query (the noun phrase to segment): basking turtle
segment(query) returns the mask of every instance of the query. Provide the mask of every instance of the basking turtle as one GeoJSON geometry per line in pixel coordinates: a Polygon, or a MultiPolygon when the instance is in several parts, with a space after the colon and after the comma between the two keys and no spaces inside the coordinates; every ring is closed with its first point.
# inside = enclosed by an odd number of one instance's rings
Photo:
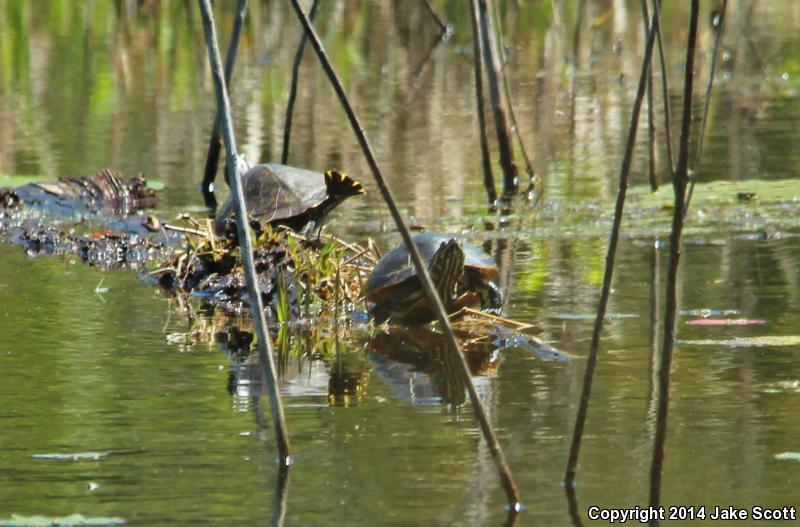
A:
{"type": "MultiPolygon", "coordinates": [[[[284,225],[294,230],[298,231],[311,222],[319,225],[323,217],[346,198],[364,193],[362,185],[357,181],[335,170],[329,170],[323,174],[303,169],[277,164],[261,164],[250,168],[243,176],[242,181],[247,209],[251,218],[270,225],[284,225]]],[[[229,195],[219,210],[216,217],[217,228],[223,229],[225,220],[233,214],[234,208],[233,196],[229,195]]]]}
{"type": "MultiPolygon", "coordinates": [[[[414,236],[413,240],[427,266],[432,279],[438,290],[448,312],[454,312],[463,307],[476,306],[486,309],[500,308],[501,300],[497,287],[493,282],[500,272],[493,258],[473,245],[459,242],[450,236],[438,233],[423,233],[414,236]]],[[[373,271],[365,286],[365,297],[373,305],[370,315],[379,323],[390,318],[395,321],[416,324],[429,322],[435,318],[435,314],[428,302],[407,248],[401,243],[384,256],[373,271]]]]}

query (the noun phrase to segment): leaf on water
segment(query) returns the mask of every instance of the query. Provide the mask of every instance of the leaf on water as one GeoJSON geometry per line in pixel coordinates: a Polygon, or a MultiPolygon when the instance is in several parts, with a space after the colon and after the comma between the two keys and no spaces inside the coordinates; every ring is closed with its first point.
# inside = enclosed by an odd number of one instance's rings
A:
{"type": "Polygon", "coordinates": [[[774,456],[776,460],[783,460],[800,461],[800,452],[785,452],[777,454],[774,456]]]}
{"type": "Polygon", "coordinates": [[[793,335],[789,336],[766,336],[744,337],[737,337],[730,339],[714,339],[684,340],[680,341],[680,345],[711,346],[740,347],[766,347],[764,346],[778,347],[800,345],[800,335],[793,335]]]}
{"type": "Polygon", "coordinates": [[[95,293],[99,295],[110,291],[110,288],[104,287],[102,287],[105,277],[101,277],[101,279],[95,289],[95,293]]]}
{"type": "MultiPolygon", "coordinates": [[[[559,313],[554,316],[554,318],[562,320],[582,321],[583,320],[595,320],[597,314],[593,313],[559,313]]],[[[639,314],[613,313],[606,313],[604,319],[609,320],[628,319],[639,318],[639,314]]]]}
{"type": "Polygon", "coordinates": [[[87,518],[80,514],[73,514],[68,516],[62,517],[42,516],[38,515],[32,516],[24,516],[12,514],[11,518],[4,519],[0,518],[0,526],[5,527],[62,527],[85,526],[111,526],[122,525],[127,523],[125,519],[116,517],[103,517],[87,518]]]}
{"type": "Polygon", "coordinates": [[[800,380],[791,380],[789,381],[781,381],[767,385],[763,390],[764,393],[780,393],[793,392],[800,393],[800,380]]]}
{"type": "Polygon", "coordinates": [[[107,457],[107,453],[95,452],[83,452],[81,453],[55,453],[33,454],[33,458],[39,459],[75,461],[89,460],[96,461],[107,457]]]}
{"type": "Polygon", "coordinates": [[[703,308],[705,309],[682,310],[678,313],[682,316],[689,316],[706,318],[713,317],[718,317],[737,316],[741,314],[741,311],[734,309],[717,309],[703,308]]]}
{"type": "Polygon", "coordinates": [[[564,353],[557,350],[547,343],[527,336],[520,333],[516,333],[510,336],[497,338],[492,342],[496,349],[517,348],[531,352],[534,356],[543,361],[566,362],[572,362],[572,357],[564,353]]]}
{"type": "Polygon", "coordinates": [[[53,179],[42,175],[19,175],[0,173],[0,188],[13,188],[25,185],[29,183],[36,183],[49,181],[53,179]]]}
{"type": "Polygon", "coordinates": [[[161,191],[165,189],[165,183],[159,180],[157,180],[147,179],[147,187],[155,191],[161,191]]]}
{"type": "Polygon", "coordinates": [[[761,319],[731,319],[709,318],[702,318],[700,319],[695,319],[685,322],[689,325],[700,326],[735,326],[758,325],[766,324],[766,321],[761,319]]]}

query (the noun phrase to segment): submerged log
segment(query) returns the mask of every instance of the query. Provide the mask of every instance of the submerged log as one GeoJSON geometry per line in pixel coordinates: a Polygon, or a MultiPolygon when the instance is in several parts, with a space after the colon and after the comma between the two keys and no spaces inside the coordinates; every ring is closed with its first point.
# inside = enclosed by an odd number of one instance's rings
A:
{"type": "Polygon", "coordinates": [[[99,171],[94,176],[71,178],[63,177],[54,182],[31,183],[12,189],[0,189],[0,206],[9,208],[18,204],[25,204],[43,208],[45,212],[71,217],[75,213],[101,213],[114,214],[122,216],[130,214],[137,210],[154,206],[156,202],[155,191],[147,185],[146,179],[140,174],[126,181],[120,172],[106,168],[99,171]]]}

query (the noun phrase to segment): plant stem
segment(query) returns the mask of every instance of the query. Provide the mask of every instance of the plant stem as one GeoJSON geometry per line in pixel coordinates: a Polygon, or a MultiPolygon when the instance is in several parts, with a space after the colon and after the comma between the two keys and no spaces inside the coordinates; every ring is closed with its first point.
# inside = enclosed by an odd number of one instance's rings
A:
{"type": "Polygon", "coordinates": [[[664,125],[669,172],[670,177],[673,177],[675,164],[674,160],[673,147],[671,116],[668,85],[668,75],[664,50],[660,26],[660,6],[661,0],[653,0],[653,15],[656,22],[654,26],[657,38],[660,64],[661,68],[662,94],[664,110],[664,125]]]}
{"type": "MultiPolygon", "coordinates": [[[[653,94],[654,90],[652,65],[648,68],[647,77],[647,105],[648,141],[648,174],[651,190],[655,192],[659,186],[659,179],[656,170],[655,158],[656,156],[655,133],[654,102],[653,94]]],[[[647,0],[641,0],[645,38],[649,39],[649,24],[650,18],[647,0]]]]}
{"type": "Polygon", "coordinates": [[[259,290],[253,256],[253,249],[242,185],[241,176],[243,162],[238,157],[226,84],[222,71],[210,0],[198,0],[203,20],[204,30],[219,109],[221,131],[226,151],[226,169],[235,205],[236,221],[250,306],[257,333],[259,358],[267,387],[280,458],[280,465],[287,465],[291,463],[288,438],[283,410],[277,384],[270,337],[266,323],[262,297],[259,290]]]}
{"type": "MultiPolygon", "coordinates": [[[[429,12],[434,19],[440,30],[440,38],[445,38],[451,31],[450,25],[446,23],[436,11],[430,1],[431,0],[423,0],[423,2],[429,12]]],[[[311,18],[313,22],[313,17],[311,17],[311,18]]]]}
{"type": "Polygon", "coordinates": [[[482,161],[484,186],[486,190],[490,207],[494,207],[497,197],[491,163],[491,158],[486,129],[485,106],[482,75],[483,49],[481,29],[478,18],[478,9],[477,0],[470,0],[470,12],[472,25],[475,86],[482,161]]]}
{"type": "MultiPolygon", "coordinates": [[[[289,153],[294,107],[296,99],[299,79],[299,68],[305,48],[307,40],[307,35],[303,33],[294,58],[292,69],[292,78],[289,93],[285,118],[283,143],[281,159],[281,163],[285,165],[288,164],[289,153]]],[[[316,15],[319,3],[319,0],[314,0],[309,13],[310,20],[313,21],[316,15]]]]}
{"type": "Polygon", "coordinates": [[[501,482],[506,492],[510,507],[514,511],[520,510],[521,506],[519,495],[501,448],[495,436],[471,377],[467,363],[462,353],[441,300],[417,248],[413,243],[410,232],[405,223],[377,162],[362,126],[349,101],[339,78],[332,66],[312,25],[300,6],[298,0],[290,0],[317,54],[321,64],[336,92],[360,145],[377,184],[408,250],[425,293],[435,312],[443,330],[450,351],[458,358],[457,365],[466,385],[476,417],[500,474],[501,482]]]}
{"type": "Polygon", "coordinates": [[[500,163],[504,173],[504,195],[508,197],[514,194],[518,189],[517,168],[514,158],[511,136],[506,115],[505,103],[502,97],[499,84],[500,68],[496,37],[487,2],[492,0],[478,0],[479,16],[481,23],[481,33],[483,41],[483,52],[486,65],[490,98],[492,105],[498,142],[500,163]]]}
{"type": "Polygon", "coordinates": [[[505,98],[508,105],[509,115],[511,122],[512,129],[517,140],[525,165],[526,172],[529,178],[529,186],[532,186],[535,178],[531,160],[527,152],[517,121],[512,101],[507,72],[507,60],[502,42],[503,31],[501,17],[498,2],[494,1],[493,8],[494,17],[497,22],[496,26],[502,78],[505,98]]]}
{"type": "Polygon", "coordinates": [[[611,288],[615,259],[634,147],[636,140],[640,113],[645,94],[647,73],[651,60],[655,37],[655,16],[651,25],[643,60],[639,82],[631,117],[625,152],[621,169],[613,223],[606,256],[606,262],[602,287],[583,384],[565,476],[565,487],[573,487],[581,440],[585,424],[594,373],[598,359],[600,339],[611,288]]]}
{"type": "Polygon", "coordinates": [[[677,278],[681,249],[681,238],[685,213],[685,194],[689,178],[688,172],[689,147],[691,127],[693,80],[694,76],[694,64],[699,8],[699,0],[692,0],[691,14],[687,48],[682,123],[677,166],[673,182],[675,205],[670,241],[670,260],[666,291],[666,304],[664,316],[664,333],[659,374],[659,391],[650,485],[650,505],[656,507],[660,504],[660,484],[667,430],[671,365],[675,341],[677,306],[677,278]]]}
{"type": "MultiPolygon", "coordinates": [[[[201,189],[207,207],[215,209],[217,205],[213,187],[219,160],[220,151],[222,144],[222,140],[220,136],[220,110],[218,109],[212,129],[209,141],[208,152],[201,189]]],[[[246,15],[248,0],[237,0],[236,13],[231,36],[226,56],[224,72],[225,78],[225,85],[229,91],[233,68],[235,63],[241,32],[246,15]]]]}
{"type": "Polygon", "coordinates": [[[695,162],[694,173],[691,175],[685,209],[687,211],[691,201],[696,180],[700,170],[700,163],[704,142],[706,127],[710,105],[712,90],[718,59],[727,5],[727,0],[723,1],[718,17],[719,22],[718,24],[710,71],[706,90],[703,114],[701,125],[695,162]]]}

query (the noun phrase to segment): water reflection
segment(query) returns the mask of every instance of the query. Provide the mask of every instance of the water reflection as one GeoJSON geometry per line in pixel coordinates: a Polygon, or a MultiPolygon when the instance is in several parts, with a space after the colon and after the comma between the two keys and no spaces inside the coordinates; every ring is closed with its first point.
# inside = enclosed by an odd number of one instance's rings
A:
{"type": "MultiPolygon", "coordinates": [[[[277,373],[281,391],[285,396],[327,400],[328,404],[347,406],[357,403],[366,394],[369,368],[365,357],[352,338],[352,330],[346,339],[341,339],[336,335],[323,335],[311,328],[290,333],[281,331],[276,341],[277,373]]],[[[215,332],[214,340],[230,362],[227,385],[228,393],[244,399],[266,396],[263,375],[253,343],[254,335],[252,328],[240,329],[241,321],[231,320],[225,329],[215,332]]]]}
{"type": "MultiPolygon", "coordinates": [[[[394,395],[400,400],[410,402],[415,405],[437,404],[460,405],[466,402],[466,388],[444,338],[441,333],[424,328],[393,327],[373,335],[369,342],[370,352],[368,356],[376,374],[391,388],[394,395]]],[[[481,377],[490,376],[499,363],[499,350],[490,342],[467,342],[462,346],[472,374],[481,377]]],[[[485,384],[479,377],[474,381],[479,392],[486,389],[485,384]]]]}
{"type": "MultiPolygon", "coordinates": [[[[0,372],[5,387],[0,424],[0,471],[13,482],[0,495],[0,515],[85,511],[147,523],[256,523],[268,520],[300,524],[453,523],[483,525],[505,520],[493,466],[448,368],[435,343],[397,334],[358,335],[360,340],[302,331],[289,335],[280,370],[297,457],[290,496],[274,462],[269,427],[260,408],[260,371],[251,365],[246,321],[230,322],[182,298],[164,299],[125,273],[106,274],[104,304],[94,292],[100,278],[94,270],[52,259],[27,260],[16,247],[0,247],[0,372]],[[32,453],[67,451],[133,452],[88,465],[35,466],[32,453]],[[100,481],[100,489],[86,494],[84,481],[100,481]]],[[[551,2],[501,2],[510,84],[521,132],[546,190],[542,209],[519,211],[495,227],[491,249],[501,268],[506,314],[537,325],[554,346],[579,357],[574,365],[546,362],[516,349],[501,353],[502,362],[477,360],[480,389],[527,503],[519,523],[567,524],[580,521],[588,504],[644,504],[652,415],[654,343],[663,252],[652,248],[653,235],[663,236],[669,212],[632,202],[623,247],[609,312],[641,316],[608,320],[579,481],[580,503],[567,509],[560,484],[590,321],[558,315],[594,312],[612,194],[643,45],[638,2],[559,0],[551,2]]],[[[105,166],[162,180],[165,213],[202,208],[197,189],[214,108],[198,17],[193,2],[49,2],[46,10],[34,2],[4,0],[0,10],[0,173],[49,176],[87,175],[105,166]]],[[[416,223],[446,231],[477,231],[485,224],[467,17],[459,5],[434,2],[455,29],[451,39],[438,44],[439,29],[420,1],[321,2],[319,26],[404,209],[416,223]]],[[[776,453],[795,452],[798,346],[735,348],[685,343],[678,348],[664,495],[672,503],[788,504],[796,499],[797,475],[792,460],[775,459],[776,453]]],[[[732,4],[700,175],[706,180],[797,179],[800,108],[796,56],[800,3],[744,0],[732,4]]],[[[761,327],[700,327],[678,322],[684,341],[795,335],[800,289],[796,190],[788,189],[779,205],[761,198],[729,208],[700,204],[690,217],[680,293],[684,310],[733,310],[768,322],[761,327]]],[[[283,2],[252,2],[233,86],[237,135],[251,163],[278,159],[290,67],[300,34],[292,14],[283,2]]],[[[326,84],[310,55],[302,63],[290,163],[316,169],[338,166],[363,179],[367,169],[326,84]]],[[[376,192],[371,187],[364,202],[345,203],[328,224],[338,235],[394,241],[376,192]]],[[[663,3],[668,75],[672,82],[682,71],[686,4],[663,3]]],[[[219,26],[230,28],[235,0],[216,2],[219,26]]],[[[714,33],[708,23],[701,26],[700,57],[709,57],[714,33]]],[[[634,159],[635,184],[646,183],[644,146],[634,159]]],[[[668,163],[659,149],[656,164],[665,179],[668,163]]],[[[700,60],[698,86],[705,82],[708,61],[700,60]]],[[[664,122],[657,112],[658,145],[663,145],[664,122]]],[[[676,101],[681,86],[671,82],[670,97],[676,101]]]]}
{"type": "MultiPolygon", "coordinates": [[[[447,350],[445,340],[441,333],[425,327],[391,326],[377,331],[369,337],[358,336],[366,327],[357,330],[349,329],[342,334],[324,335],[312,329],[296,331],[278,338],[276,347],[279,382],[282,394],[290,398],[326,400],[329,405],[346,406],[357,404],[368,394],[369,379],[373,374],[390,387],[397,400],[410,402],[415,405],[445,404],[459,406],[466,402],[465,387],[447,350]]],[[[254,350],[252,329],[241,329],[242,321],[231,319],[224,329],[215,329],[214,340],[229,361],[227,392],[245,401],[265,395],[261,368],[254,350]]],[[[525,346],[524,340],[513,342],[507,339],[489,339],[475,335],[468,341],[469,335],[462,332],[468,363],[481,391],[481,379],[492,375],[499,363],[502,350],[514,345],[525,346]]],[[[291,406],[294,402],[290,399],[286,403],[291,406]]]]}

